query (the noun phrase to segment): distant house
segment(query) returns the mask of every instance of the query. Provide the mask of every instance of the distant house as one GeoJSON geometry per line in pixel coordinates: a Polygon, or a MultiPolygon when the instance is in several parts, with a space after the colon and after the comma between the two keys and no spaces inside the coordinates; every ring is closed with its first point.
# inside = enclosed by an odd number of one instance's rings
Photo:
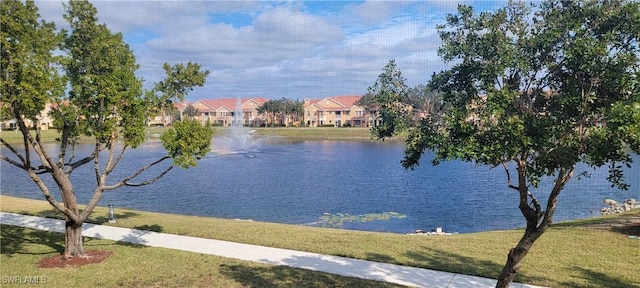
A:
{"type": "Polygon", "coordinates": [[[259,126],[264,122],[264,118],[256,110],[268,100],[265,98],[222,98],[220,99],[202,99],[195,101],[192,105],[197,111],[196,119],[203,123],[210,123],[221,126],[230,126],[234,124],[249,126],[259,126]]]}
{"type": "Polygon", "coordinates": [[[333,96],[324,98],[319,100],[305,99],[304,102],[304,121],[307,127],[330,126],[338,127],[345,126],[367,126],[364,107],[356,105],[356,102],[363,96],[353,95],[348,96],[333,96]]]}
{"type": "MultiPolygon", "coordinates": [[[[36,116],[35,122],[30,119],[24,119],[25,124],[29,129],[33,128],[38,127],[42,130],[47,130],[53,127],[53,120],[49,115],[53,104],[47,103],[44,108],[40,113],[40,114],[36,116]]],[[[17,119],[10,119],[5,121],[0,122],[0,130],[13,130],[18,129],[17,124],[17,119]]]]}

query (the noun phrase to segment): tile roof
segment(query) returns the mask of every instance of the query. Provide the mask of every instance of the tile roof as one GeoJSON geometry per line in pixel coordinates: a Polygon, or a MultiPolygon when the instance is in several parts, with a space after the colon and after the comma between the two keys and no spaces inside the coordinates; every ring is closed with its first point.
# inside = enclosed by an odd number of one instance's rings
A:
{"type": "Polygon", "coordinates": [[[221,108],[225,108],[231,111],[236,110],[238,105],[238,101],[240,101],[240,105],[244,105],[246,102],[251,101],[255,102],[257,106],[263,105],[268,99],[260,97],[254,98],[229,98],[207,99],[201,99],[197,101],[205,105],[213,110],[217,110],[221,108]]]}
{"type": "Polygon", "coordinates": [[[356,102],[363,96],[357,95],[347,95],[343,96],[334,96],[326,97],[348,108],[352,107],[352,106],[356,105],[356,102]]]}
{"type": "Polygon", "coordinates": [[[363,96],[353,95],[346,95],[344,96],[334,96],[326,97],[322,99],[305,99],[305,107],[314,106],[318,107],[318,108],[323,110],[348,109],[356,105],[356,102],[363,96]]]}

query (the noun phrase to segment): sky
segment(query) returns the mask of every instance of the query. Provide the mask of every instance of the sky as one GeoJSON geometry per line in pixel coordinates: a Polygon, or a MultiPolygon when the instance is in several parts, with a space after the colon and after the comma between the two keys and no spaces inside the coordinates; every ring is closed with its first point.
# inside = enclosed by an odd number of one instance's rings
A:
{"type": "MultiPolygon", "coordinates": [[[[252,97],[303,99],[317,99],[340,95],[363,95],[374,83],[389,60],[394,59],[409,87],[426,84],[432,74],[448,67],[436,54],[440,41],[435,26],[444,23],[447,14],[455,13],[458,3],[472,5],[476,11],[494,10],[506,5],[506,1],[456,1],[452,0],[420,1],[377,1],[99,1],[91,1],[98,11],[98,23],[105,23],[112,32],[121,32],[135,55],[139,65],[138,76],[145,79],[145,88],[149,89],[166,76],[162,67],[165,62],[171,64],[197,62],[210,72],[204,87],[196,87],[185,99],[191,102],[201,99],[252,97]]],[[[36,1],[42,19],[55,22],[57,27],[69,29],[64,17],[63,1],[36,1]]]]}

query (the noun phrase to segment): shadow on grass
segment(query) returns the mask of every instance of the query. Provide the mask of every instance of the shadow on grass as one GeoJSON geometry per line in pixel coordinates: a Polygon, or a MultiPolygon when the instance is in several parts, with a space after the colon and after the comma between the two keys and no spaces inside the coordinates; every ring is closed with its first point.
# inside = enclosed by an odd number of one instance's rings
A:
{"type": "Polygon", "coordinates": [[[379,262],[388,263],[397,263],[397,261],[392,257],[388,255],[376,253],[368,252],[365,257],[364,259],[367,260],[379,262]]]}
{"type": "MultiPolygon", "coordinates": [[[[575,266],[571,268],[571,270],[579,272],[582,276],[583,279],[587,280],[590,285],[589,287],[599,287],[622,288],[640,288],[640,282],[637,278],[634,284],[627,281],[615,278],[612,277],[603,273],[594,271],[580,267],[575,267],[575,266]]],[[[584,284],[580,283],[570,282],[564,282],[562,286],[569,287],[584,287],[584,284]]]]}
{"type": "Polygon", "coordinates": [[[37,230],[34,230],[16,226],[2,225],[2,229],[0,231],[2,245],[0,245],[0,253],[11,257],[15,254],[20,254],[39,255],[50,254],[53,252],[63,253],[64,249],[63,242],[64,244],[64,236],[63,234],[37,230]],[[25,246],[28,244],[35,244],[48,246],[51,250],[50,251],[36,252],[32,252],[26,251],[25,246]]]}
{"type": "Polygon", "coordinates": [[[633,235],[640,236],[640,223],[636,223],[638,224],[630,224],[622,226],[617,226],[611,227],[611,231],[622,234],[627,235],[633,235]]]}
{"type": "MultiPolygon", "coordinates": [[[[41,217],[56,219],[65,220],[64,214],[56,210],[47,210],[45,211],[41,211],[37,213],[29,213],[26,211],[19,212],[18,214],[31,215],[41,217]]],[[[93,211],[89,216],[86,223],[103,224],[108,223],[109,219],[108,214],[102,215],[97,215],[96,211],[93,211]]],[[[140,214],[126,211],[128,212],[118,212],[114,213],[115,219],[125,219],[141,215],[140,214]]]]}
{"type": "MultiPolygon", "coordinates": [[[[490,261],[474,258],[446,251],[442,251],[427,247],[423,247],[424,253],[417,251],[413,251],[406,253],[407,257],[415,261],[412,265],[423,267],[431,267],[430,269],[445,271],[467,275],[477,276],[486,278],[497,279],[504,265],[490,261]]],[[[529,276],[522,269],[516,276],[515,281],[523,283],[542,282],[548,281],[548,279],[539,277],[529,276]]]]}
{"type": "Polygon", "coordinates": [[[618,214],[601,217],[595,217],[595,218],[564,222],[555,224],[551,227],[587,227],[607,230],[624,235],[640,235],[640,209],[637,209],[618,214]]]}
{"type": "Polygon", "coordinates": [[[407,257],[415,262],[412,264],[427,267],[432,267],[437,270],[444,271],[449,271],[463,274],[493,278],[495,279],[499,274],[503,266],[493,262],[485,260],[481,260],[471,257],[445,251],[438,250],[427,247],[423,247],[424,254],[422,251],[410,251],[406,253],[407,257]]]}
{"type": "MultiPolygon", "coordinates": [[[[28,255],[45,255],[53,253],[58,253],[60,254],[64,252],[64,234],[59,232],[44,231],[16,226],[8,225],[2,225],[0,232],[0,254],[6,255],[11,257],[15,254],[28,255]],[[46,246],[51,249],[46,249],[41,252],[31,252],[25,247],[32,244],[46,246]]],[[[95,244],[96,238],[86,237],[83,238],[83,244],[85,248],[90,247],[95,247],[99,249],[107,244],[95,244]]],[[[147,247],[140,244],[122,242],[118,241],[111,245],[119,245],[131,247],[147,247]]]]}
{"type": "Polygon", "coordinates": [[[282,266],[260,267],[253,267],[242,265],[226,265],[222,264],[219,269],[221,274],[233,279],[245,287],[400,287],[400,286],[392,284],[335,275],[282,266]]]}

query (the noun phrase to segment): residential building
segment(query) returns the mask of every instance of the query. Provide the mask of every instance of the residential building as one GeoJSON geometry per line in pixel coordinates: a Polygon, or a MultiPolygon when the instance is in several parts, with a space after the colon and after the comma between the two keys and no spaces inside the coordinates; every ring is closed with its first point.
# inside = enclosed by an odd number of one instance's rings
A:
{"type": "MultiPolygon", "coordinates": [[[[30,119],[26,119],[24,121],[28,128],[35,128],[36,124],[41,130],[47,130],[53,127],[53,118],[49,116],[53,103],[47,103],[44,108],[36,118],[35,122],[30,119]]],[[[18,129],[16,119],[12,119],[0,122],[0,130],[13,130],[18,129]]]]}
{"type": "Polygon", "coordinates": [[[228,126],[235,124],[239,124],[247,126],[258,126],[265,122],[264,121],[262,116],[258,114],[257,109],[264,104],[267,100],[266,98],[242,98],[238,99],[232,98],[223,98],[219,99],[202,99],[195,101],[192,105],[197,111],[196,119],[203,123],[212,123],[213,125],[228,126]],[[240,120],[236,119],[241,116],[240,120]],[[234,122],[235,121],[240,121],[240,123],[234,122]]]}
{"type": "Polygon", "coordinates": [[[304,122],[308,127],[329,126],[339,127],[344,126],[367,126],[368,122],[366,121],[365,108],[356,104],[362,96],[356,95],[350,95],[346,96],[333,96],[324,98],[319,100],[309,99],[304,99],[304,122]]]}

